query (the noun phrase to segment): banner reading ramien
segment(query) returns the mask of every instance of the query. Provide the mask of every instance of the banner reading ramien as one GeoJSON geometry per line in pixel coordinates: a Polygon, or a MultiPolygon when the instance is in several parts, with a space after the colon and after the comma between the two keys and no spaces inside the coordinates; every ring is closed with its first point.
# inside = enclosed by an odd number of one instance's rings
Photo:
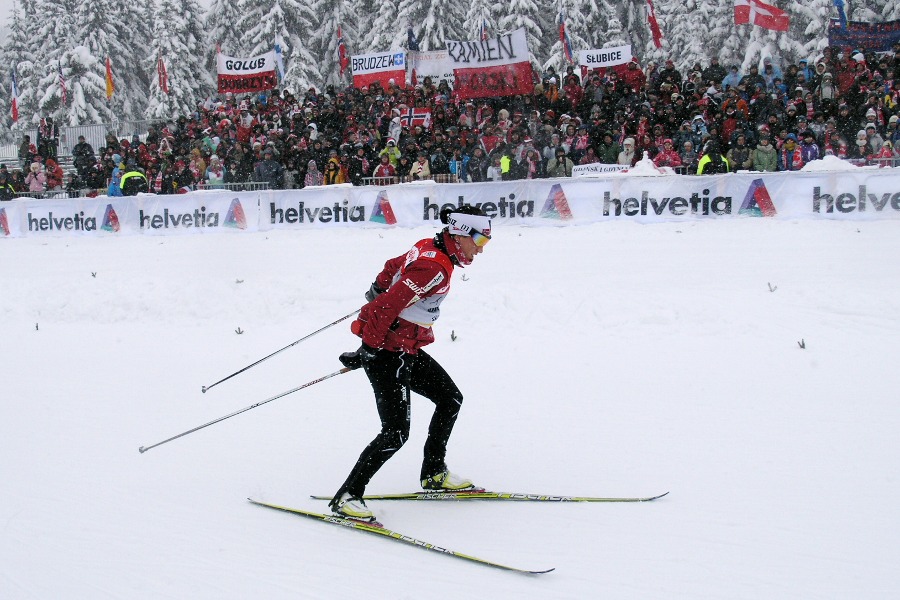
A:
{"type": "Polygon", "coordinates": [[[354,87],[359,88],[370,85],[377,81],[386,89],[392,82],[399,87],[405,87],[406,69],[406,56],[404,51],[391,51],[385,52],[351,56],[351,65],[354,87]]]}
{"type": "Polygon", "coordinates": [[[234,93],[257,92],[275,88],[277,83],[275,54],[274,50],[265,54],[250,58],[235,58],[219,53],[217,57],[218,93],[230,92],[234,93]]]}
{"type": "Polygon", "coordinates": [[[462,99],[528,94],[533,92],[532,69],[529,59],[526,29],[520,28],[514,31],[483,40],[467,41],[446,41],[447,59],[453,69],[456,82],[456,90],[462,99]]]}

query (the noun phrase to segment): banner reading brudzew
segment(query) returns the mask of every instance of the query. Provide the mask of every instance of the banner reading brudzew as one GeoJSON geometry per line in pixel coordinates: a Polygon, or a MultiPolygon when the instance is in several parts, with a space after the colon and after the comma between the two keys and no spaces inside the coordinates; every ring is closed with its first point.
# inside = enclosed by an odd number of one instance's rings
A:
{"type": "Polygon", "coordinates": [[[446,40],[447,61],[452,66],[456,82],[456,89],[461,99],[528,94],[533,92],[532,69],[529,59],[526,29],[520,28],[514,31],[483,40],[467,41],[446,40]]]}
{"type": "Polygon", "coordinates": [[[393,83],[399,87],[405,87],[406,69],[406,55],[404,51],[389,51],[359,55],[353,55],[350,62],[353,78],[353,87],[360,88],[370,85],[377,81],[386,89],[393,83]]]}
{"type": "Polygon", "coordinates": [[[265,54],[250,58],[235,58],[219,53],[217,57],[218,92],[223,93],[230,92],[234,93],[255,92],[274,89],[277,85],[275,50],[265,54]]]}

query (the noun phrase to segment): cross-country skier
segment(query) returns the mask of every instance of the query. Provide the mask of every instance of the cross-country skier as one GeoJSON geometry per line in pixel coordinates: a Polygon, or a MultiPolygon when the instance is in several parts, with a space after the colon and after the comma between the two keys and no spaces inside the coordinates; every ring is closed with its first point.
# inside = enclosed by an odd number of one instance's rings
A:
{"type": "Polygon", "coordinates": [[[446,446],[463,400],[460,390],[439,363],[420,348],[435,341],[431,327],[440,315],[440,305],[449,292],[453,268],[469,266],[490,239],[491,221],[479,208],[465,205],[460,208],[441,210],[440,221],[447,226],[432,238],[420,239],[407,254],[388,260],[366,294],[367,301],[350,329],[363,340],[358,351],[343,354],[340,361],[353,368],[362,366],[372,386],[381,423],[381,431],[363,451],[348,477],[329,504],[335,514],[362,520],[374,520],[374,515],[362,499],[366,486],[374,475],[408,439],[410,428],[410,391],[416,392],[436,404],[425,445],[421,476],[422,488],[434,490],[460,490],[474,487],[471,481],[451,473],[445,463],[446,446]]]}

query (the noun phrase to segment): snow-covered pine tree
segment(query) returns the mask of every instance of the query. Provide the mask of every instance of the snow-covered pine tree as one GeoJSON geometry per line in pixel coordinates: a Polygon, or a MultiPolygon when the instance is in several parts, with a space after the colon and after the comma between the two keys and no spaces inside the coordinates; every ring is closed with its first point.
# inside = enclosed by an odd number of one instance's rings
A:
{"type": "Polygon", "coordinates": [[[23,0],[14,4],[10,15],[9,32],[6,42],[2,50],[2,64],[6,65],[2,76],[4,107],[10,107],[10,101],[12,68],[16,70],[18,89],[18,104],[19,120],[12,124],[10,109],[5,111],[5,116],[0,122],[6,131],[18,131],[31,128],[33,124],[31,118],[37,110],[36,86],[30,83],[34,74],[34,58],[29,36],[33,35],[28,16],[33,10],[33,0],[23,0]]]}
{"type": "Polygon", "coordinates": [[[150,119],[172,118],[193,112],[197,104],[213,93],[212,75],[205,68],[204,61],[206,40],[201,31],[198,4],[193,0],[183,0],[177,4],[172,0],[160,0],[154,14],[154,25],[153,42],[147,53],[134,59],[143,61],[145,70],[155,73],[159,54],[166,60],[170,92],[167,96],[160,88],[156,76],[150,79],[150,97],[144,116],[150,119]]]}
{"type": "MultiPolygon", "coordinates": [[[[621,31],[626,32],[625,36],[632,47],[632,54],[638,57],[642,65],[651,60],[659,60],[660,54],[654,46],[648,23],[646,11],[646,0],[628,0],[617,6],[610,1],[601,0],[600,5],[601,13],[608,14],[607,23],[615,17],[621,31]]],[[[659,12],[659,5],[655,1],[654,5],[659,12]]]]}
{"type": "Polygon", "coordinates": [[[838,16],[832,0],[808,0],[803,3],[790,3],[786,9],[790,16],[792,33],[802,48],[795,59],[805,58],[810,60],[821,54],[822,49],[828,45],[828,27],[830,18],[838,16]]]}
{"type": "Polygon", "coordinates": [[[397,49],[401,49],[399,33],[406,30],[402,23],[398,22],[397,14],[398,10],[398,0],[372,0],[371,27],[363,38],[354,40],[354,47],[351,48],[345,32],[344,37],[348,55],[379,52],[397,49]]]}
{"type": "Polygon", "coordinates": [[[146,37],[140,33],[142,26],[135,25],[134,29],[129,28],[129,35],[122,35],[120,22],[109,15],[122,15],[123,22],[138,21],[137,17],[132,16],[136,7],[127,5],[123,0],[78,0],[75,9],[75,26],[74,43],[88,49],[95,59],[87,62],[98,65],[97,74],[106,81],[106,57],[111,59],[116,90],[111,100],[106,98],[106,88],[104,83],[103,93],[85,99],[101,115],[103,122],[110,122],[116,118],[133,119],[140,115],[141,108],[145,105],[147,96],[144,69],[140,59],[146,51],[146,37]]]}
{"type": "MultiPolygon", "coordinates": [[[[895,0],[868,0],[865,2],[845,2],[845,10],[847,13],[848,19],[852,20],[870,22],[883,22],[883,21],[900,19],[900,4],[895,0]]],[[[833,15],[837,17],[836,10],[833,15]]]]}
{"type": "Polygon", "coordinates": [[[544,35],[545,25],[543,21],[542,9],[537,0],[511,0],[505,8],[505,13],[497,19],[499,32],[509,32],[524,27],[527,35],[530,56],[530,60],[534,69],[539,70],[541,65],[549,54],[547,40],[544,35]],[[538,56],[544,58],[544,60],[538,60],[538,56]]]}
{"type": "Polygon", "coordinates": [[[247,56],[255,56],[269,52],[273,49],[277,40],[283,41],[284,45],[282,49],[285,69],[285,80],[279,85],[293,92],[301,92],[321,81],[320,63],[316,61],[310,47],[316,28],[316,14],[309,4],[296,0],[263,0],[254,5],[253,10],[248,13],[253,15],[253,25],[246,30],[245,35],[247,56]]]}
{"type": "Polygon", "coordinates": [[[248,12],[252,12],[252,8],[246,0],[212,0],[205,17],[206,31],[208,41],[206,53],[208,57],[207,64],[211,72],[216,72],[216,49],[217,43],[221,48],[222,52],[229,56],[239,57],[250,55],[245,47],[246,43],[245,34],[243,29],[244,17],[248,12]]]}
{"type": "Polygon", "coordinates": [[[59,73],[62,67],[62,57],[72,45],[74,17],[73,16],[74,0],[40,0],[35,7],[37,26],[35,33],[43,43],[40,51],[35,55],[35,69],[37,73],[38,97],[37,105],[38,117],[52,116],[58,123],[66,121],[66,107],[63,103],[63,89],[59,73]]]}
{"type": "MultiPolygon", "coordinates": [[[[734,22],[734,7],[732,2],[718,2],[714,0],[697,0],[694,16],[697,36],[703,39],[706,49],[705,55],[695,58],[688,58],[689,62],[678,66],[683,67],[691,65],[699,58],[702,62],[704,58],[710,58],[717,49],[721,65],[737,64],[741,66],[741,73],[747,73],[751,58],[745,59],[747,42],[749,35],[748,26],[736,26],[734,22]]],[[[759,56],[755,59],[758,63],[759,56]]]]}
{"type": "Polygon", "coordinates": [[[467,9],[463,23],[463,30],[464,40],[479,40],[481,35],[482,24],[486,22],[488,36],[492,35],[496,32],[495,4],[487,0],[471,0],[467,9]]]}
{"type": "Polygon", "coordinates": [[[15,64],[19,85],[19,120],[15,129],[27,129],[36,125],[40,119],[38,111],[38,101],[41,97],[40,82],[42,72],[38,63],[42,54],[42,48],[37,33],[38,22],[36,18],[37,0],[20,0],[19,5],[21,9],[18,13],[18,28],[11,29],[8,45],[10,49],[16,48],[10,58],[20,57],[22,62],[18,64],[7,62],[10,66],[15,64]]]}
{"type": "MultiPolygon", "coordinates": [[[[105,100],[105,77],[99,74],[105,72],[105,61],[100,60],[85,46],[79,45],[65,52],[59,59],[66,78],[67,101],[62,114],[55,119],[58,125],[71,125],[94,124],[104,122],[107,115],[101,113],[98,107],[101,98],[105,100]]],[[[52,89],[48,89],[48,93],[53,94],[52,89]]]]}
{"type": "Polygon", "coordinates": [[[371,12],[371,6],[369,2],[333,0],[313,0],[311,8],[314,14],[318,16],[317,25],[306,43],[311,54],[316,57],[315,62],[320,74],[318,80],[325,84],[338,84],[339,87],[348,84],[351,80],[351,74],[349,70],[345,72],[343,81],[340,80],[337,34],[337,30],[340,25],[348,56],[362,53],[362,38],[366,36],[360,33],[359,25],[361,17],[363,23],[367,22],[371,12]]]}
{"type": "Polygon", "coordinates": [[[424,4],[425,12],[424,17],[418,28],[414,27],[417,32],[420,50],[424,51],[445,49],[445,40],[466,40],[466,33],[463,27],[465,16],[465,8],[463,4],[452,0],[432,0],[424,4]]]}
{"type": "MultiPolygon", "coordinates": [[[[664,37],[663,42],[662,54],[674,61],[676,65],[686,67],[706,57],[709,42],[703,35],[698,35],[697,18],[696,11],[699,0],[685,0],[685,2],[659,2],[655,3],[658,22],[664,37]]],[[[663,56],[657,55],[657,60],[663,56]]]]}
{"type": "Polygon", "coordinates": [[[565,14],[565,24],[572,48],[573,56],[573,62],[569,63],[565,57],[563,45],[558,34],[559,26],[555,19],[552,30],[556,35],[550,37],[549,54],[542,66],[543,71],[552,66],[556,72],[564,73],[566,68],[570,64],[578,65],[579,55],[579,50],[589,50],[597,47],[592,39],[600,33],[595,29],[599,21],[600,13],[597,0],[560,0],[556,7],[556,15],[562,10],[565,14]]]}

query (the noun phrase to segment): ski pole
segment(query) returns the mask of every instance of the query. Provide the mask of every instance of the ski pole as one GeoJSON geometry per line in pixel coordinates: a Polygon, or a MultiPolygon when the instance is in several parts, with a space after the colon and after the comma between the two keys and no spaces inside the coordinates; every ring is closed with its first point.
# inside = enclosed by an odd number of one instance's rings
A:
{"type": "Polygon", "coordinates": [[[274,356],[287,349],[292,347],[309,338],[353,316],[361,310],[359,308],[351,313],[342,317],[323,327],[305,336],[251,364],[208,386],[202,386],[202,393],[206,393],[209,389],[249,369],[274,356]]]}
{"type": "Polygon", "coordinates": [[[337,371],[314,380],[295,388],[281,393],[262,401],[256,403],[237,411],[204,424],[149,446],[143,446],[139,447],[139,452],[143,453],[151,449],[192,433],[257,407],[323,381],[333,377],[354,370],[348,367],[346,367],[337,371]]]}

